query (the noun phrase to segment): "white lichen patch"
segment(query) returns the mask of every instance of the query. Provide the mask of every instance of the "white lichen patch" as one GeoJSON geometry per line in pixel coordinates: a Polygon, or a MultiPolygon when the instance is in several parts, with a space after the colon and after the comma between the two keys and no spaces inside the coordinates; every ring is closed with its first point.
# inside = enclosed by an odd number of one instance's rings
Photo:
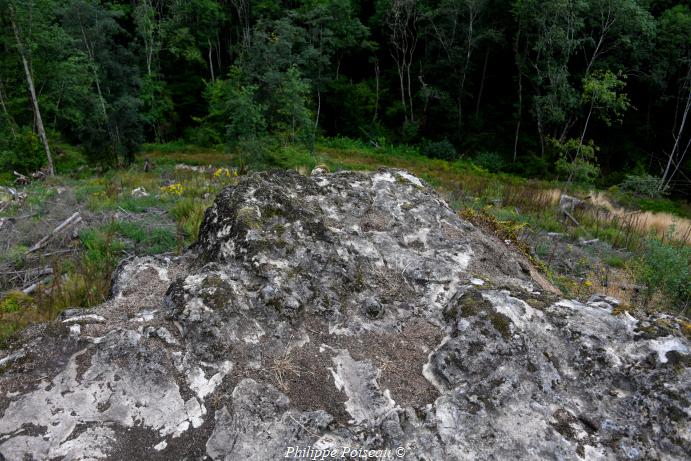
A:
{"type": "Polygon", "coordinates": [[[68,324],[72,324],[76,323],[80,324],[97,323],[103,323],[107,320],[103,316],[95,314],[88,314],[84,315],[80,315],[68,318],[62,321],[63,323],[68,324]]]}
{"type": "Polygon", "coordinates": [[[346,410],[352,418],[353,423],[357,425],[364,423],[371,425],[376,425],[385,417],[397,407],[388,390],[382,391],[377,381],[380,371],[369,362],[359,362],[352,359],[347,349],[332,358],[335,367],[329,369],[334,379],[334,383],[337,389],[345,393],[348,399],[345,404],[346,410]]]}
{"type": "Polygon", "coordinates": [[[423,188],[424,187],[420,179],[404,171],[397,171],[396,173],[398,176],[403,178],[419,188],[423,188]]]}
{"type": "Polygon", "coordinates": [[[186,376],[189,386],[197,395],[202,400],[207,396],[214,392],[217,387],[222,381],[225,376],[232,370],[233,366],[230,361],[224,361],[216,367],[218,371],[207,379],[207,375],[201,367],[192,367],[186,371],[186,376]]]}
{"type": "Polygon", "coordinates": [[[97,349],[83,349],[72,356],[64,370],[44,385],[10,402],[0,422],[0,435],[17,433],[27,421],[45,430],[43,437],[33,437],[23,443],[19,437],[1,446],[6,459],[23,459],[26,454],[41,460],[58,456],[66,456],[70,453],[88,454],[97,444],[102,453],[107,454],[109,445],[114,441],[106,433],[97,429],[87,431],[75,438],[69,437],[79,425],[95,423],[110,425],[115,424],[125,428],[137,426],[158,432],[162,436],[179,436],[185,426],[202,424],[205,410],[196,402],[184,402],[180,394],[179,388],[172,376],[157,373],[154,368],[143,369],[123,368],[99,357],[115,345],[141,345],[141,335],[133,331],[113,331],[106,336],[97,349]],[[79,364],[83,360],[91,361],[92,365],[82,371],[79,364]],[[88,360],[85,356],[95,354],[88,360]]]}
{"type": "Polygon", "coordinates": [[[395,183],[396,180],[394,176],[389,172],[384,172],[382,173],[375,173],[371,178],[373,185],[375,185],[380,182],[384,182],[395,183]]]}
{"type": "Polygon", "coordinates": [[[668,336],[663,338],[655,339],[649,341],[648,346],[651,350],[657,353],[657,358],[658,362],[663,364],[668,362],[667,353],[670,352],[675,351],[682,354],[688,354],[689,350],[687,346],[682,341],[679,337],[668,336]]]}
{"type": "Polygon", "coordinates": [[[482,293],[483,298],[487,299],[499,313],[506,315],[517,328],[525,330],[528,323],[532,322],[537,317],[543,317],[542,312],[534,309],[524,301],[510,295],[508,291],[504,290],[500,291],[491,290],[482,293]]]}
{"type": "Polygon", "coordinates": [[[432,358],[435,352],[440,349],[449,341],[450,337],[446,335],[443,339],[437,348],[433,351],[428,354],[428,360],[423,366],[422,373],[426,380],[429,382],[442,394],[448,390],[448,387],[439,379],[437,377],[434,372],[434,366],[432,362],[432,358]]]}

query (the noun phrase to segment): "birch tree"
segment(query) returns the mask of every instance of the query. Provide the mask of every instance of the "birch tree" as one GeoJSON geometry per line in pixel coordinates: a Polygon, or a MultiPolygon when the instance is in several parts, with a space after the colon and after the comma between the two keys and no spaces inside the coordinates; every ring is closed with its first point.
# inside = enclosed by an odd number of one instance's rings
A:
{"type": "MultiPolygon", "coordinates": [[[[21,61],[25,77],[34,114],[36,127],[38,134],[45,151],[48,165],[47,166],[49,175],[54,175],[54,167],[53,160],[42,117],[31,68],[29,62],[31,58],[31,49],[26,42],[31,38],[26,36],[19,21],[16,7],[13,2],[6,2],[6,7],[16,43],[16,47],[21,61]]],[[[26,9],[27,17],[27,28],[30,34],[31,26],[31,10],[34,6],[31,0],[22,6],[26,9]]]]}

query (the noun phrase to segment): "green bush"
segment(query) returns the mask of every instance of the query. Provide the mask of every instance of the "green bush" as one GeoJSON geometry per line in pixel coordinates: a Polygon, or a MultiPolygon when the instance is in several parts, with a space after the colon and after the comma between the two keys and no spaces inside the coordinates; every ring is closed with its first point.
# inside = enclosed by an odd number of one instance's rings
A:
{"type": "Polygon", "coordinates": [[[505,162],[503,157],[499,153],[493,152],[484,151],[479,153],[473,158],[473,162],[485,169],[491,172],[497,172],[505,168],[505,162]]]}
{"type": "Polygon", "coordinates": [[[224,141],[222,135],[217,130],[212,127],[207,126],[203,126],[187,128],[184,132],[184,139],[194,145],[204,147],[211,147],[222,144],[224,141]]]}
{"type": "Polygon", "coordinates": [[[599,149],[591,140],[585,144],[576,139],[569,139],[564,142],[561,142],[555,139],[550,139],[550,147],[556,151],[558,155],[558,159],[555,164],[555,168],[557,173],[577,183],[592,184],[598,176],[600,172],[596,154],[599,149]]]}
{"type": "Polygon", "coordinates": [[[646,174],[642,175],[627,175],[624,181],[620,185],[620,189],[634,194],[641,197],[654,198],[659,198],[667,193],[667,187],[660,189],[659,186],[661,181],[660,178],[646,174]]]}
{"type": "Polygon", "coordinates": [[[432,158],[436,158],[451,161],[455,160],[458,156],[455,148],[452,143],[445,139],[440,141],[427,142],[423,147],[421,153],[426,156],[432,158]]]}
{"type": "Polygon", "coordinates": [[[193,198],[185,197],[175,203],[170,210],[171,215],[174,217],[178,227],[184,234],[185,239],[187,243],[191,243],[197,240],[199,232],[199,228],[203,220],[205,211],[209,204],[193,198]]]}
{"type": "Polygon", "coordinates": [[[673,303],[675,308],[684,313],[688,308],[691,298],[691,275],[689,268],[691,261],[691,248],[685,245],[668,243],[651,236],[646,240],[640,260],[636,266],[636,274],[638,282],[646,286],[646,297],[649,302],[655,293],[661,293],[673,303]]]}
{"type": "Polygon", "coordinates": [[[46,162],[46,155],[38,136],[28,129],[23,129],[14,137],[0,132],[0,171],[11,171],[15,170],[24,174],[33,172],[43,167],[46,162]]]}

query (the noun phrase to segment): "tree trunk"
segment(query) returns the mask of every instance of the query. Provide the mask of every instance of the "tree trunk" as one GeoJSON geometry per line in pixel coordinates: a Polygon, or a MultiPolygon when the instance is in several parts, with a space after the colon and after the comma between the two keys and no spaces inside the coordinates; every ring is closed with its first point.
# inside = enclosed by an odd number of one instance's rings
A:
{"type": "Polygon", "coordinates": [[[213,49],[210,38],[206,40],[208,40],[208,58],[210,71],[211,81],[215,83],[215,77],[213,63],[213,49]]]}
{"type": "Polygon", "coordinates": [[[404,81],[404,73],[402,67],[399,65],[397,65],[399,78],[401,97],[402,106],[403,106],[405,122],[408,122],[408,113],[406,101],[406,97],[404,81]]]}
{"type": "MultiPolygon", "coordinates": [[[[593,110],[594,104],[594,98],[592,102],[591,100],[591,105],[585,122],[584,127],[579,140],[579,144],[576,153],[574,157],[573,162],[578,161],[582,147],[593,110]]],[[[573,170],[569,175],[567,182],[570,183],[572,179],[573,175],[573,170]]]]}
{"type": "Polygon", "coordinates": [[[374,112],[372,120],[373,124],[377,120],[378,116],[379,101],[380,93],[380,74],[379,63],[377,59],[374,64],[375,66],[375,105],[374,112]]]}
{"type": "Polygon", "coordinates": [[[4,85],[2,80],[0,77],[0,106],[1,106],[9,125],[13,138],[17,137],[14,120],[7,109],[5,101],[4,85]]]}
{"type": "MultiPolygon", "coordinates": [[[[675,158],[680,151],[679,144],[683,135],[689,112],[691,109],[691,86],[688,90],[684,110],[679,128],[674,138],[675,139],[672,150],[669,155],[667,163],[658,188],[660,190],[664,190],[668,185],[681,164],[689,148],[688,144],[683,152],[679,156],[679,160],[675,162],[675,158]],[[670,173],[673,162],[675,165],[675,169],[670,173]]],[[[691,138],[688,142],[691,143],[691,138]]]]}
{"type": "Polygon", "coordinates": [[[523,99],[522,92],[522,69],[519,49],[522,30],[522,24],[519,19],[515,40],[513,46],[514,58],[518,74],[518,102],[516,126],[514,138],[513,158],[513,162],[516,162],[517,158],[517,150],[521,124],[522,118],[523,99]]]}
{"type": "Polygon", "coordinates": [[[489,45],[486,50],[484,62],[483,67],[481,80],[476,103],[475,113],[475,117],[478,118],[484,89],[485,82],[488,63],[489,53],[490,55],[490,50],[489,45]]]}
{"type": "Polygon", "coordinates": [[[100,81],[97,70],[93,51],[90,45],[85,32],[80,17],[80,28],[85,47],[90,60],[98,95],[103,117],[103,121],[107,124],[107,112],[104,98],[101,89],[100,85],[100,81]]]}
{"type": "Polygon", "coordinates": [[[513,162],[516,162],[517,158],[517,149],[519,137],[522,118],[523,97],[522,94],[522,72],[519,68],[518,77],[518,107],[517,120],[514,139],[513,158],[513,162]]]}
{"type": "Polygon", "coordinates": [[[411,84],[410,71],[411,63],[408,63],[407,66],[406,70],[407,78],[407,86],[409,105],[408,103],[410,113],[410,117],[409,117],[411,122],[414,122],[413,100],[412,97],[411,84]]]}
{"type": "Polygon", "coordinates": [[[15,21],[13,8],[10,8],[11,14],[10,21],[11,21],[15,37],[19,53],[23,66],[33,108],[38,133],[46,153],[48,165],[49,175],[54,176],[54,170],[53,161],[42,118],[36,95],[33,79],[30,70],[29,66],[19,34],[17,26],[15,21]]]}
{"type": "Polygon", "coordinates": [[[314,129],[316,135],[316,130],[318,129],[320,116],[321,102],[321,91],[317,89],[317,102],[318,100],[316,115],[315,120],[315,124],[314,129]]]}

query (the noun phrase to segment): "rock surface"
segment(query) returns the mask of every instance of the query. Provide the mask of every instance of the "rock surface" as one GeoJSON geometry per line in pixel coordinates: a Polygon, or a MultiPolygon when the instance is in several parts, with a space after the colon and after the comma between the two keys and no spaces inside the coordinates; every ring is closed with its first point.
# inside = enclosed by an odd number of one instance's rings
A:
{"type": "Polygon", "coordinates": [[[423,181],[400,170],[381,170],[373,174],[316,172],[312,177],[281,171],[254,174],[223,191],[205,215],[198,244],[180,257],[149,257],[126,260],[115,273],[110,301],[92,310],[66,310],[56,322],[30,327],[0,357],[0,453],[7,459],[207,459],[222,460],[298,458],[299,450],[334,450],[332,459],[349,458],[357,450],[390,450],[388,459],[684,459],[691,452],[689,346],[676,318],[664,315],[635,319],[608,297],[595,297],[586,304],[559,298],[523,257],[499,240],[458,217],[423,181]]]}

